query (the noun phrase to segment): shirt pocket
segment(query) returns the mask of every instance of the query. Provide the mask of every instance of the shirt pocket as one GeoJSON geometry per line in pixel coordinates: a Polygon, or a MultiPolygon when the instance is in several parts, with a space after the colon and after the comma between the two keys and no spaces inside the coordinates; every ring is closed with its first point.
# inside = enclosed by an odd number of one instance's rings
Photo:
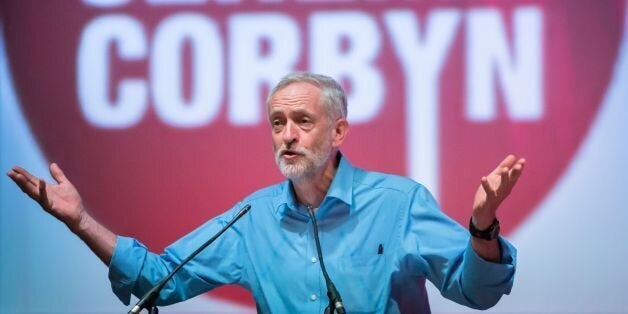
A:
{"type": "Polygon", "coordinates": [[[384,311],[389,291],[389,274],[386,270],[387,261],[385,256],[374,254],[372,256],[366,257],[345,257],[341,259],[337,265],[336,278],[332,278],[342,298],[347,313],[380,313],[384,311]]]}

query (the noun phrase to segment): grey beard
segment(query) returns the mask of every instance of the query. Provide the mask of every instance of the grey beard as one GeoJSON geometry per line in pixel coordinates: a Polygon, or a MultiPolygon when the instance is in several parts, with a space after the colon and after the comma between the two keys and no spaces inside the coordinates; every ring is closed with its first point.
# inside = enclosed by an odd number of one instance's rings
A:
{"type": "Polygon", "coordinates": [[[275,157],[276,163],[281,173],[287,178],[291,180],[297,180],[309,177],[313,175],[324,166],[331,151],[331,146],[326,146],[327,149],[323,148],[318,152],[302,148],[292,149],[296,152],[301,155],[302,159],[294,163],[288,163],[283,159],[281,157],[282,152],[287,149],[284,144],[276,153],[275,157]]]}

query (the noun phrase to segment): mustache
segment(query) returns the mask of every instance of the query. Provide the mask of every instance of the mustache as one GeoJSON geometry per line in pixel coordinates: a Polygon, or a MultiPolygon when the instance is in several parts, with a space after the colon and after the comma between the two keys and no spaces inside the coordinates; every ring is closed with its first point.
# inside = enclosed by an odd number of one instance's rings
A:
{"type": "Polygon", "coordinates": [[[276,158],[278,159],[284,154],[288,152],[297,154],[302,155],[307,155],[309,151],[307,149],[300,147],[292,147],[294,148],[287,147],[284,143],[277,151],[275,155],[276,158]]]}

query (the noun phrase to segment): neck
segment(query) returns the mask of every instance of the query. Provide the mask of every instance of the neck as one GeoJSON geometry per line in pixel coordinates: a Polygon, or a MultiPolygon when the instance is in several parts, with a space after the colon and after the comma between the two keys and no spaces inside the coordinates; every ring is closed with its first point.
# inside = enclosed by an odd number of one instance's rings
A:
{"type": "Polygon", "coordinates": [[[335,152],[325,165],[322,170],[310,176],[292,181],[296,198],[299,203],[317,208],[319,207],[326,195],[330,187],[337,170],[340,158],[340,153],[335,152]]]}

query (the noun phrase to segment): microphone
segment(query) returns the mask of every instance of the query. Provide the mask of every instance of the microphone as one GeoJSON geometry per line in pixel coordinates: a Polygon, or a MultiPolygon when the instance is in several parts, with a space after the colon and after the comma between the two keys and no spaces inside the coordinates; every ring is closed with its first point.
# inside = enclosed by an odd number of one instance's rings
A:
{"type": "Polygon", "coordinates": [[[150,314],[158,314],[158,309],[154,304],[160,292],[165,285],[174,275],[178,271],[187,263],[204,249],[212,243],[238,220],[250,210],[251,206],[248,204],[242,208],[234,218],[217,233],[192,253],[175,268],[169,275],[164,278],[146,293],[127,314],[138,314],[144,309],[148,309],[150,314]]]}
{"type": "Polygon", "coordinates": [[[325,313],[329,313],[333,314],[335,310],[339,314],[345,314],[346,312],[340,295],[328,274],[325,267],[321,250],[316,219],[315,219],[314,215],[314,211],[311,206],[307,206],[309,215],[312,221],[313,225],[315,239],[318,257],[320,262],[320,266],[326,283],[327,289],[327,295],[330,303],[328,307],[326,308],[325,313]]]}

